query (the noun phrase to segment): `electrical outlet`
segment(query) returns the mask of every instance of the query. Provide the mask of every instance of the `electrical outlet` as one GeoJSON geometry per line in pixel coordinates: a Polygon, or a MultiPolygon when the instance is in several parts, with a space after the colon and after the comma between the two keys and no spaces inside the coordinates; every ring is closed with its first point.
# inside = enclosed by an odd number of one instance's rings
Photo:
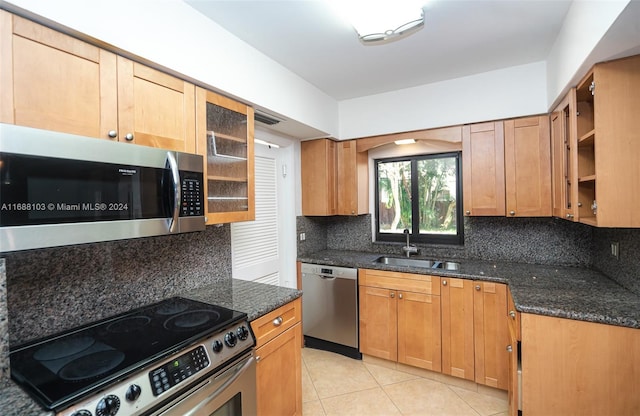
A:
{"type": "Polygon", "coordinates": [[[611,242],[611,255],[618,260],[619,260],[619,242],[611,242]]]}
{"type": "Polygon", "coordinates": [[[306,239],[306,233],[302,232],[304,233],[300,233],[299,236],[299,240],[301,241],[305,241],[306,239]]]}

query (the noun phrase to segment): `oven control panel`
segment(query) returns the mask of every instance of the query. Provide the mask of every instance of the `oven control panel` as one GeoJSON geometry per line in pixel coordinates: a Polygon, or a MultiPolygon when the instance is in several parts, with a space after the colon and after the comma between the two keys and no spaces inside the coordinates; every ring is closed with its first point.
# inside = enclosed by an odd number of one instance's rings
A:
{"type": "Polygon", "coordinates": [[[204,377],[215,373],[249,349],[255,346],[255,338],[248,323],[243,321],[208,337],[181,351],[172,356],[141,369],[129,377],[90,396],[78,403],[57,413],[56,416],[136,416],[145,414],[175,395],[189,389],[196,382],[204,377]]]}
{"type": "Polygon", "coordinates": [[[181,382],[194,375],[201,370],[209,366],[210,362],[204,346],[198,346],[187,353],[174,359],[162,366],[150,372],[149,376],[151,387],[155,397],[181,382]]]}

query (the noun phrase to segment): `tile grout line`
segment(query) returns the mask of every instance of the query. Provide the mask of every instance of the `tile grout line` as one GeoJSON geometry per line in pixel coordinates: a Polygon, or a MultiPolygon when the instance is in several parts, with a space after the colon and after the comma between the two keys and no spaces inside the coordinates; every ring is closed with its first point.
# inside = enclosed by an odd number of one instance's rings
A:
{"type": "Polygon", "coordinates": [[[402,412],[396,403],[389,395],[386,391],[384,387],[371,372],[368,367],[365,363],[363,359],[362,361],[362,365],[371,376],[382,391],[384,394],[386,396],[396,409],[400,415],[404,414],[402,412]]]}

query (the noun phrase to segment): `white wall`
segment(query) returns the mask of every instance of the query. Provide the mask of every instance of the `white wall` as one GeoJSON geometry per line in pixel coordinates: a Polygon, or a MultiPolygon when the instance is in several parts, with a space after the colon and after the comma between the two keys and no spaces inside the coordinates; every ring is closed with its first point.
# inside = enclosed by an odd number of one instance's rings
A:
{"type": "MultiPolygon", "coordinates": [[[[601,57],[596,61],[587,62],[589,56],[630,2],[630,0],[591,1],[577,0],[572,3],[560,32],[547,58],[547,92],[549,99],[548,108],[565,93],[568,88],[575,85],[588,68],[597,62],[608,57],[601,57]]],[[[636,44],[640,43],[640,37],[635,39],[636,44]]],[[[610,56],[620,51],[612,51],[610,56]]],[[[633,40],[632,36],[626,39],[633,40]]],[[[636,21],[636,31],[638,26],[636,21]]]]}
{"type": "Polygon", "coordinates": [[[180,0],[11,0],[3,3],[16,6],[156,63],[249,103],[269,109],[334,136],[338,134],[338,105],[336,101],[301,78],[240,40],[180,0]]]}
{"type": "Polygon", "coordinates": [[[340,129],[340,139],[346,139],[399,132],[417,130],[542,113],[547,111],[546,67],[544,61],[530,64],[512,67],[456,79],[380,94],[341,101],[339,105],[340,129]]]}

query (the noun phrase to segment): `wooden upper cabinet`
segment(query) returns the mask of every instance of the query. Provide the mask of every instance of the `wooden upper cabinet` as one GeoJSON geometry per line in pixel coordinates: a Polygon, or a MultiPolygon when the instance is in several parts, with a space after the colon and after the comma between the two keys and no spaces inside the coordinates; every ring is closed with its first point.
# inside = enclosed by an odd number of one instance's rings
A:
{"type": "Polygon", "coordinates": [[[498,122],[482,123],[464,126],[462,131],[463,185],[464,211],[466,216],[505,216],[505,150],[503,122],[498,122]]]}
{"type": "Polygon", "coordinates": [[[0,43],[0,86],[1,90],[0,117],[1,122],[98,138],[108,138],[108,131],[118,131],[116,75],[116,55],[76,39],[4,11],[0,9],[0,43]]]}
{"type": "Polygon", "coordinates": [[[302,198],[302,214],[309,216],[329,216],[337,214],[337,193],[336,142],[329,139],[319,139],[301,142],[301,176],[302,198]]]}
{"type": "Polygon", "coordinates": [[[214,224],[253,220],[255,216],[255,171],[254,148],[254,110],[250,106],[198,87],[196,93],[197,133],[196,152],[204,157],[205,194],[207,198],[206,209],[207,224],[214,224]]]}
{"type": "Polygon", "coordinates": [[[580,222],[601,227],[640,227],[640,187],[638,163],[638,156],[640,152],[640,141],[638,137],[637,117],[640,111],[640,54],[632,57],[596,64],[578,85],[576,89],[577,112],[578,162],[578,206],[580,222]]]}
{"type": "Polygon", "coordinates": [[[550,122],[551,144],[552,216],[578,222],[579,217],[577,207],[578,198],[577,173],[577,157],[576,90],[572,88],[549,116],[550,122]]]}
{"type": "Polygon", "coordinates": [[[149,146],[194,153],[195,149],[195,89],[194,85],[33,22],[0,10],[2,25],[0,36],[2,44],[0,70],[1,102],[0,121],[7,123],[92,137],[129,142],[149,146]]]}
{"type": "Polygon", "coordinates": [[[338,215],[358,215],[368,213],[368,156],[366,152],[357,152],[356,144],[356,140],[336,142],[337,150],[337,210],[338,215]]]}
{"type": "Polygon", "coordinates": [[[505,178],[506,210],[508,216],[529,217],[551,216],[551,176],[549,119],[547,115],[536,116],[508,120],[504,122],[505,150],[505,178]]]}
{"type": "Polygon", "coordinates": [[[187,82],[130,60],[119,56],[117,60],[118,74],[118,117],[119,123],[118,140],[142,145],[192,153],[195,153],[195,88],[193,84],[187,82]]]}

